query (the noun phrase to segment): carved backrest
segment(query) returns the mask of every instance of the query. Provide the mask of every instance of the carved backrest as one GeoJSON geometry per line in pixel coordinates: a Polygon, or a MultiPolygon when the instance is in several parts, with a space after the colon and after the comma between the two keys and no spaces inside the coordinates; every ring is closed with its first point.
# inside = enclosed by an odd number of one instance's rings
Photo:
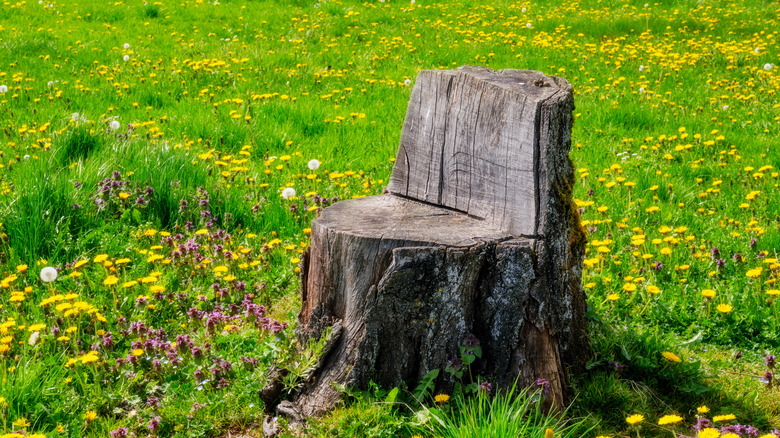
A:
{"type": "Polygon", "coordinates": [[[518,236],[537,235],[544,232],[545,211],[544,204],[555,200],[554,182],[547,179],[551,166],[569,164],[548,162],[546,151],[551,143],[566,147],[564,157],[569,148],[573,105],[572,88],[565,80],[526,70],[495,70],[466,66],[456,70],[420,71],[412,91],[402,131],[400,145],[388,187],[391,193],[463,212],[488,221],[490,225],[518,236]]]}

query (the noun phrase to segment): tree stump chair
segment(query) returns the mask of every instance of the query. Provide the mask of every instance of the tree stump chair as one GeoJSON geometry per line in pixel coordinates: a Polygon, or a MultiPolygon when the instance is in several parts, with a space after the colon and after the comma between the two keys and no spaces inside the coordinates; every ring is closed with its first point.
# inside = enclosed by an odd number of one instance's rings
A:
{"type": "MultiPolygon", "coordinates": [[[[586,237],[572,201],[573,167],[568,157],[573,107],[572,88],[566,80],[527,70],[500,70],[465,66],[456,70],[420,71],[411,94],[387,194],[338,202],[325,209],[312,224],[310,251],[302,258],[302,308],[299,315],[298,337],[304,341],[322,336],[330,326],[331,340],[312,377],[297,398],[296,406],[303,416],[322,414],[341,398],[333,382],[365,388],[371,380],[386,387],[416,382],[433,369],[444,369],[449,360],[459,357],[459,346],[471,334],[481,342],[482,356],[472,372],[486,377],[495,389],[509,387],[518,379],[521,385],[532,386],[541,378],[550,383],[546,406],[560,409],[569,398],[568,369],[581,369],[589,353],[584,316],[586,304],[581,284],[581,269],[586,237]]],[[[440,390],[447,390],[448,382],[440,377],[440,390]]]]}

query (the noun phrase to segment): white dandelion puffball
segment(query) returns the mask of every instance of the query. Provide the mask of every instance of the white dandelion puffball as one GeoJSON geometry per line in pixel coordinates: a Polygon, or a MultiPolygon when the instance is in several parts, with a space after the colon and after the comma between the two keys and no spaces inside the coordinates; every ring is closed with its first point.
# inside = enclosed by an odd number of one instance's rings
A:
{"type": "Polygon", "coordinates": [[[57,278],[58,274],[56,269],[52,267],[47,266],[42,269],[40,274],[41,280],[47,283],[54,281],[57,278]]]}
{"type": "Polygon", "coordinates": [[[73,121],[77,121],[78,120],[80,116],[78,112],[75,112],[71,114],[71,118],[73,121]]]}
{"type": "Polygon", "coordinates": [[[768,71],[772,70],[774,66],[772,64],[768,63],[766,63],[763,68],[764,68],[764,70],[768,71]]]}
{"type": "Polygon", "coordinates": [[[118,130],[120,127],[120,122],[113,120],[110,124],[110,129],[114,131],[118,130]]]}
{"type": "Polygon", "coordinates": [[[410,79],[409,79],[407,79],[404,81],[404,85],[408,87],[409,85],[410,87],[411,81],[410,79]]]}
{"type": "Polygon", "coordinates": [[[728,105],[723,105],[722,110],[723,108],[723,111],[727,110],[729,107],[728,105]]]}
{"type": "Polygon", "coordinates": [[[521,9],[521,12],[524,13],[527,11],[527,7],[526,9],[525,7],[521,9]]]}
{"type": "Polygon", "coordinates": [[[526,27],[530,29],[532,27],[532,23],[528,22],[526,25],[526,27]]]}
{"type": "Polygon", "coordinates": [[[645,92],[645,89],[642,87],[639,88],[639,93],[641,94],[645,92]]]}
{"type": "Polygon", "coordinates": [[[128,49],[130,48],[130,44],[129,43],[125,43],[123,46],[124,49],[128,49]]]}
{"type": "Polygon", "coordinates": [[[638,70],[641,72],[642,71],[645,69],[644,65],[640,65],[638,70]]]}
{"type": "Polygon", "coordinates": [[[316,159],[313,159],[308,162],[308,168],[311,170],[317,170],[320,166],[321,163],[316,159]]]}
{"type": "Polygon", "coordinates": [[[286,187],[282,192],[282,197],[285,199],[289,199],[295,196],[297,194],[296,193],[295,189],[291,187],[286,187]]]}
{"type": "Polygon", "coordinates": [[[9,88],[5,85],[0,85],[0,94],[2,94],[7,93],[8,89],[9,88]]]}
{"type": "Polygon", "coordinates": [[[130,59],[129,55],[124,55],[123,57],[123,61],[127,62],[127,61],[131,60],[130,59]]]}
{"type": "Polygon", "coordinates": [[[35,346],[38,341],[40,337],[40,332],[36,331],[37,332],[32,333],[28,340],[28,344],[31,346],[35,346]]]}

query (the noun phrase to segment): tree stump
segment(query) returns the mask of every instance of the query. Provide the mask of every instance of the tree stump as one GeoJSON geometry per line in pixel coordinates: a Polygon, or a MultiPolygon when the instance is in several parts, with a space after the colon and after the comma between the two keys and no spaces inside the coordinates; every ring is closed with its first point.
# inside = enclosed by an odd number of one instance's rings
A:
{"type": "MultiPolygon", "coordinates": [[[[565,80],[528,70],[493,70],[467,66],[454,70],[420,72],[410,98],[397,157],[388,188],[389,194],[339,202],[325,209],[312,224],[312,244],[302,260],[302,303],[297,334],[304,341],[322,336],[328,327],[334,327],[330,348],[295,402],[303,416],[318,415],[331,408],[341,398],[333,383],[366,388],[370,380],[387,387],[416,382],[434,368],[444,369],[450,359],[459,357],[459,347],[470,333],[480,340],[483,354],[472,372],[487,377],[495,389],[511,386],[515,380],[528,387],[543,379],[550,383],[547,405],[559,409],[569,400],[568,371],[582,369],[589,353],[584,316],[586,305],[581,283],[581,269],[586,237],[572,201],[573,167],[568,157],[573,107],[572,87],[565,80]]],[[[440,389],[453,384],[441,378],[440,389]]]]}

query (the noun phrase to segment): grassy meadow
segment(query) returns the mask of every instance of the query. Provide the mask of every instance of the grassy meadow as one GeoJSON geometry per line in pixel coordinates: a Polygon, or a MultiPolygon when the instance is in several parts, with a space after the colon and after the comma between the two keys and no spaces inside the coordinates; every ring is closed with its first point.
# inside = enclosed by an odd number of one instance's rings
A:
{"type": "Polygon", "coordinates": [[[317,357],[317,345],[297,346],[293,332],[299,306],[297,264],[309,241],[310,223],[321,209],[339,200],[382,193],[391,170],[409,95],[418,70],[453,68],[465,64],[538,70],[568,79],[576,90],[572,158],[578,173],[575,196],[589,240],[583,276],[594,355],[586,373],[573,381],[576,397],[564,421],[537,411],[538,389],[522,390],[519,398],[485,395],[466,397],[403,388],[348,392],[347,403],[302,430],[286,430],[282,436],[464,437],[469,436],[544,436],[548,427],[558,436],[617,437],[780,437],[780,390],[774,376],[774,355],[780,354],[779,276],[780,224],[780,2],[759,0],[402,1],[206,0],[150,1],[0,0],[0,437],[262,436],[263,405],[258,396],[269,366],[286,366],[285,394],[299,388],[317,357]]]}

